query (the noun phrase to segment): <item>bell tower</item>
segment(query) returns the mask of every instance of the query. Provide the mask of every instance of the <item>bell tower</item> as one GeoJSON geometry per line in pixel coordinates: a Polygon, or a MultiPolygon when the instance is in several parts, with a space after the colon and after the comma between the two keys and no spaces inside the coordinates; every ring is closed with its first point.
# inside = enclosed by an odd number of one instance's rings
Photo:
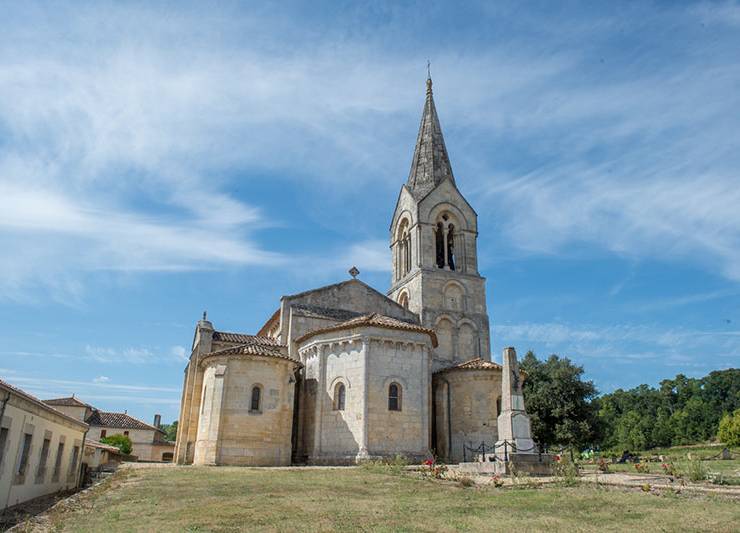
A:
{"type": "Polygon", "coordinates": [[[477,214],[457,188],[445,144],[433,97],[431,77],[426,80],[426,96],[410,172],[406,183],[401,188],[390,227],[390,246],[392,253],[392,281],[388,296],[419,315],[423,325],[434,329],[440,341],[433,358],[433,370],[444,368],[479,357],[490,361],[490,336],[485,294],[485,279],[478,274],[477,255],[477,214]]]}

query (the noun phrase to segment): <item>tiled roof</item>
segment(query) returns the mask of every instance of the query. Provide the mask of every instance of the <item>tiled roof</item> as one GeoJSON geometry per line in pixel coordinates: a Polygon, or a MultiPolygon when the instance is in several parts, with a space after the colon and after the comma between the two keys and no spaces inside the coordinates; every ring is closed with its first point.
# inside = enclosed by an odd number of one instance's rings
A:
{"type": "Polygon", "coordinates": [[[17,387],[14,386],[0,379],[0,389],[5,389],[7,392],[11,392],[20,396],[32,403],[52,413],[82,426],[86,426],[85,423],[75,418],[65,414],[49,405],[48,405],[43,401],[17,387]]]}
{"type": "Polygon", "coordinates": [[[269,337],[247,336],[250,337],[249,342],[229,347],[215,351],[205,355],[204,358],[208,357],[225,356],[241,356],[239,355],[273,357],[288,360],[300,365],[298,361],[291,358],[287,354],[287,347],[277,342],[277,340],[269,337]]]}
{"type": "Polygon", "coordinates": [[[89,425],[115,428],[128,429],[153,430],[163,432],[162,430],[135,418],[125,413],[110,412],[106,412],[95,409],[87,419],[86,421],[89,425]]]}
{"type": "Polygon", "coordinates": [[[87,439],[85,442],[85,446],[88,446],[101,449],[120,454],[120,449],[114,446],[106,444],[96,441],[87,439]]]}
{"type": "Polygon", "coordinates": [[[377,327],[382,328],[425,333],[429,335],[435,348],[438,345],[437,338],[433,330],[418,325],[375,313],[367,315],[363,315],[346,321],[336,325],[318,329],[308,333],[295,340],[298,344],[318,334],[360,327],[377,327]]]}
{"type": "Polygon", "coordinates": [[[436,373],[444,372],[452,370],[490,370],[501,371],[503,367],[496,363],[479,358],[475,358],[465,362],[449,367],[437,371],[436,373]]]}
{"type": "Polygon", "coordinates": [[[301,315],[309,317],[346,321],[363,315],[363,313],[343,309],[301,304],[293,304],[292,308],[299,311],[301,315]]]}
{"type": "Polygon", "coordinates": [[[81,401],[73,396],[71,397],[60,398],[44,400],[43,401],[45,404],[53,406],[63,406],[82,407],[86,407],[93,408],[88,404],[81,401]]]}
{"type": "Polygon", "coordinates": [[[268,344],[277,345],[277,340],[271,338],[239,333],[234,333],[214,331],[213,338],[214,341],[229,342],[243,344],[249,343],[268,344]]]}

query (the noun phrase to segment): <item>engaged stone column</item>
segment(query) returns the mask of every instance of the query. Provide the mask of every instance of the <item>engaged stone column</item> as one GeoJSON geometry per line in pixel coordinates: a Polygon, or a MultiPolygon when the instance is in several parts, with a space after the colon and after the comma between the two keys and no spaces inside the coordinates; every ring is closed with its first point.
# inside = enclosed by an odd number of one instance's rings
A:
{"type": "Polygon", "coordinates": [[[522,388],[522,381],[519,371],[515,349],[512,347],[504,349],[503,358],[501,413],[497,418],[498,436],[499,440],[496,444],[496,455],[503,457],[505,441],[508,454],[535,454],[537,450],[531,437],[530,421],[525,410],[522,388]]]}

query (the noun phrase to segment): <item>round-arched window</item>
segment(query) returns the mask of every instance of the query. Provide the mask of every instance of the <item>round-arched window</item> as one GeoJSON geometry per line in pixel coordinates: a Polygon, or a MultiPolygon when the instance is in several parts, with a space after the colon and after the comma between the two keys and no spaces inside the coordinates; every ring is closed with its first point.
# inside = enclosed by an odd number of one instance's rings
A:
{"type": "Polygon", "coordinates": [[[393,411],[401,411],[402,393],[401,386],[397,383],[394,382],[389,385],[388,394],[388,410],[393,411]]]}

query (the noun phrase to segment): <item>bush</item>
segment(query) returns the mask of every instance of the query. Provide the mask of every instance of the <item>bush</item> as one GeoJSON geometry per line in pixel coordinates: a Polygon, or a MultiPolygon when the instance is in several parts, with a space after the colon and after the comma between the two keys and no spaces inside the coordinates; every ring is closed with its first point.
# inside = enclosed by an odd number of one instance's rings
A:
{"type": "Polygon", "coordinates": [[[570,460],[570,458],[566,456],[559,456],[558,460],[553,463],[553,473],[556,478],[558,478],[558,481],[567,486],[572,486],[577,484],[580,473],[577,463],[570,460]]]}
{"type": "Polygon", "coordinates": [[[729,446],[740,446],[740,409],[736,409],[733,414],[726,413],[722,418],[719,424],[718,437],[720,441],[729,446]]]}
{"type": "Polygon", "coordinates": [[[468,488],[466,487],[471,487],[475,485],[475,483],[472,478],[466,476],[459,478],[459,484],[463,487],[468,488]]]}
{"type": "Polygon", "coordinates": [[[680,466],[678,470],[678,476],[695,482],[707,480],[708,475],[706,468],[702,461],[698,459],[689,460],[680,466]]]}
{"type": "Polygon", "coordinates": [[[132,449],[132,443],[129,437],[124,435],[119,434],[115,434],[110,436],[101,438],[100,441],[102,443],[114,446],[118,448],[123,454],[127,455],[131,453],[132,449]]]}

